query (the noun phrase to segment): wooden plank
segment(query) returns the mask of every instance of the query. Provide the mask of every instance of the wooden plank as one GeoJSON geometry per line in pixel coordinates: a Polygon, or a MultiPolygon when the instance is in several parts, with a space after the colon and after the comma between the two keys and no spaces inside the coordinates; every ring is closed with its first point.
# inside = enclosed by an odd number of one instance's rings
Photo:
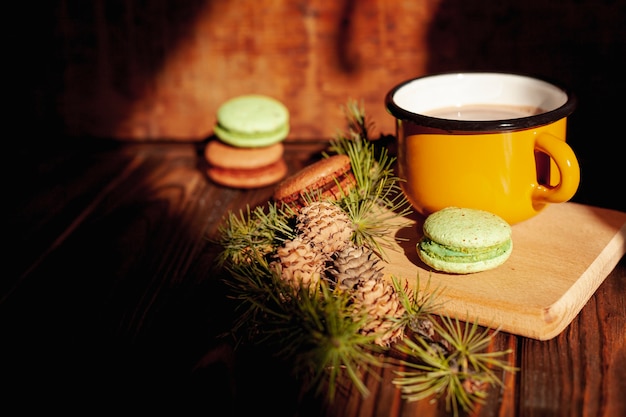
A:
{"type": "Polygon", "coordinates": [[[564,331],[556,337],[547,341],[520,339],[519,353],[521,370],[518,374],[520,384],[518,414],[529,417],[550,415],[623,416],[626,411],[623,396],[626,383],[623,377],[623,366],[626,356],[626,275],[624,267],[626,258],[622,258],[620,265],[611,273],[580,313],[564,331]]]}
{"type": "Polygon", "coordinates": [[[268,0],[248,1],[190,1],[173,7],[170,1],[158,0],[148,3],[126,2],[117,8],[100,1],[79,7],[72,2],[65,2],[58,12],[64,63],[64,87],[60,94],[62,115],[69,133],[76,135],[91,135],[136,140],[202,140],[212,133],[217,107],[224,101],[236,95],[250,93],[268,94],[284,102],[291,111],[291,131],[288,140],[329,138],[345,124],[341,108],[349,99],[363,100],[377,126],[387,133],[393,132],[393,120],[384,108],[383,97],[393,84],[425,72],[428,50],[426,43],[428,24],[441,0],[393,3],[381,0],[366,0],[354,4],[316,0],[293,2],[268,0]]]}
{"type": "MultiPolygon", "coordinates": [[[[11,233],[10,271],[25,279],[0,306],[4,354],[1,364],[7,378],[13,381],[6,398],[22,399],[24,391],[47,402],[50,409],[68,409],[65,393],[71,392],[107,409],[134,406],[148,412],[170,406],[179,414],[231,410],[233,415],[257,414],[341,417],[449,416],[441,403],[400,401],[397,389],[389,383],[398,367],[384,367],[366,381],[373,394],[365,399],[352,387],[347,387],[335,404],[327,405],[311,393],[303,394],[288,364],[253,345],[233,352],[218,335],[229,329],[233,309],[211,268],[215,254],[204,237],[215,232],[220,218],[226,211],[264,202],[272,189],[241,191],[206,184],[197,170],[199,150],[192,144],[132,144],[88,150],[74,144],[66,149],[51,143],[48,149],[39,147],[21,155],[27,156],[14,173],[20,180],[11,202],[15,207],[8,218],[21,233],[11,233]],[[272,384],[267,384],[268,374],[275,377],[272,384]],[[30,259],[34,268],[24,267],[30,259]]],[[[624,257],[565,330],[548,341],[532,340],[505,333],[498,334],[489,350],[513,349],[511,361],[522,367],[518,374],[505,374],[505,387],[491,386],[486,404],[479,406],[473,416],[569,416],[624,415],[625,382],[623,375],[626,347],[626,261],[624,257]]],[[[610,230],[618,226],[623,216],[585,206],[566,209],[574,211],[577,232],[569,231],[570,223],[550,226],[546,232],[585,234],[585,243],[561,256],[562,247],[549,257],[572,261],[573,255],[601,250],[603,235],[594,228],[610,230]]],[[[294,143],[287,150],[292,173],[306,164],[313,149],[294,143]]],[[[547,236],[541,248],[563,240],[547,236]]]]}

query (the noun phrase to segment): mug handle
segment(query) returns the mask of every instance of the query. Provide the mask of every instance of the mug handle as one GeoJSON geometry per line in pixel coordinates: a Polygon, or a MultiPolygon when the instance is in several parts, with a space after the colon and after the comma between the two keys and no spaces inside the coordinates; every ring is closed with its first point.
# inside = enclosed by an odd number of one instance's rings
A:
{"type": "Polygon", "coordinates": [[[560,179],[558,184],[553,186],[538,184],[533,193],[533,199],[544,202],[557,203],[565,202],[571,199],[575,194],[578,188],[580,181],[580,169],[578,161],[572,149],[565,141],[547,133],[540,133],[536,139],[535,144],[535,148],[549,156],[554,162],[559,172],[560,179]]]}

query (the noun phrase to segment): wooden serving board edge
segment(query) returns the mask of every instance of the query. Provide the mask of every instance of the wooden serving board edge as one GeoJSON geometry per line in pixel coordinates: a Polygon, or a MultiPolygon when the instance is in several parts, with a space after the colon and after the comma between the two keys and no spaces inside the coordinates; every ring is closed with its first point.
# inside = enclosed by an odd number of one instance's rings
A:
{"type": "Polygon", "coordinates": [[[615,267],[621,258],[626,252],[626,225],[625,223],[596,259],[573,285],[568,292],[563,295],[558,301],[551,306],[545,309],[541,322],[543,325],[537,333],[529,336],[540,340],[548,340],[554,338],[566,328],[578,314],[615,267]],[[574,303],[569,295],[573,293],[587,295],[584,299],[574,303]]]}
{"type": "Polygon", "coordinates": [[[561,208],[581,212],[586,211],[583,216],[610,216],[613,222],[618,222],[622,225],[609,233],[614,232],[601,251],[576,280],[556,301],[547,305],[533,305],[526,308],[513,309],[506,303],[499,304],[490,299],[468,298],[465,292],[446,287],[445,278],[451,278],[446,274],[429,270],[423,265],[419,266],[420,261],[416,261],[414,251],[416,239],[410,234],[421,228],[422,218],[407,218],[405,223],[392,231],[396,242],[386,254],[388,258],[384,270],[386,279],[393,277],[408,281],[409,286],[414,288],[418,285],[422,290],[428,287],[428,291],[438,291],[437,304],[434,313],[472,321],[484,326],[539,340],[549,340],[561,333],[573,320],[617,264],[626,251],[626,213],[574,203],[562,203],[561,208]]]}

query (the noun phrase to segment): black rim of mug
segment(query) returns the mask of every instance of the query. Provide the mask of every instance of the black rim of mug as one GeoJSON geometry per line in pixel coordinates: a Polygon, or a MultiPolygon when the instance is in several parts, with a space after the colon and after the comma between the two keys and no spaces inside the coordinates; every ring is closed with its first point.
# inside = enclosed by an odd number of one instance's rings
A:
{"type": "Polygon", "coordinates": [[[392,88],[385,97],[385,103],[387,111],[398,120],[413,122],[417,125],[456,133],[471,132],[497,133],[499,132],[521,130],[550,124],[570,115],[575,109],[577,105],[577,99],[573,92],[561,84],[543,77],[521,73],[485,71],[459,71],[424,75],[403,81],[392,88]],[[424,78],[436,76],[450,75],[453,74],[501,74],[512,75],[536,79],[551,84],[564,92],[567,96],[567,100],[561,107],[539,114],[520,118],[489,121],[477,121],[442,119],[411,112],[396,105],[393,99],[394,95],[399,89],[412,82],[424,78]]]}

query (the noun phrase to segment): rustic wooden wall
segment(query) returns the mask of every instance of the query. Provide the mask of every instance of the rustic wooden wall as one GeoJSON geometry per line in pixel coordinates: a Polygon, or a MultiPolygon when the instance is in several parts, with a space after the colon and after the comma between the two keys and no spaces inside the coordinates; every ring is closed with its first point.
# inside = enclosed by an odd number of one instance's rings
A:
{"type": "Polygon", "coordinates": [[[135,140],[202,140],[211,134],[217,105],[234,95],[253,92],[271,95],[285,102],[292,112],[291,140],[332,137],[344,125],[340,107],[350,99],[361,100],[381,132],[393,133],[393,121],[384,108],[383,99],[388,89],[404,79],[437,71],[480,69],[532,72],[566,82],[579,94],[581,103],[573,122],[578,124],[577,133],[597,126],[597,118],[620,117],[617,107],[607,108],[606,101],[623,101],[626,91],[624,79],[626,48],[626,0],[561,0],[557,2],[506,0],[411,0],[399,1],[377,0],[93,0],[51,0],[35,7],[28,2],[19,2],[20,11],[8,13],[9,41],[5,55],[10,58],[11,83],[18,93],[17,99],[28,111],[29,123],[47,131],[52,129],[74,136],[93,136],[135,140]]]}
{"type": "Polygon", "coordinates": [[[427,0],[397,3],[384,0],[341,1],[215,0],[177,2],[172,0],[134,1],[119,2],[95,1],[87,5],[68,0],[61,3],[58,11],[63,51],[68,60],[63,77],[65,87],[61,93],[62,113],[69,133],[136,139],[202,139],[211,133],[217,106],[226,99],[244,93],[264,93],[282,100],[292,112],[292,128],[290,137],[299,139],[328,137],[344,126],[340,107],[350,99],[363,100],[367,110],[388,131],[393,122],[384,110],[383,95],[396,82],[425,72],[428,49],[425,42],[428,26],[440,0],[427,0]]]}

